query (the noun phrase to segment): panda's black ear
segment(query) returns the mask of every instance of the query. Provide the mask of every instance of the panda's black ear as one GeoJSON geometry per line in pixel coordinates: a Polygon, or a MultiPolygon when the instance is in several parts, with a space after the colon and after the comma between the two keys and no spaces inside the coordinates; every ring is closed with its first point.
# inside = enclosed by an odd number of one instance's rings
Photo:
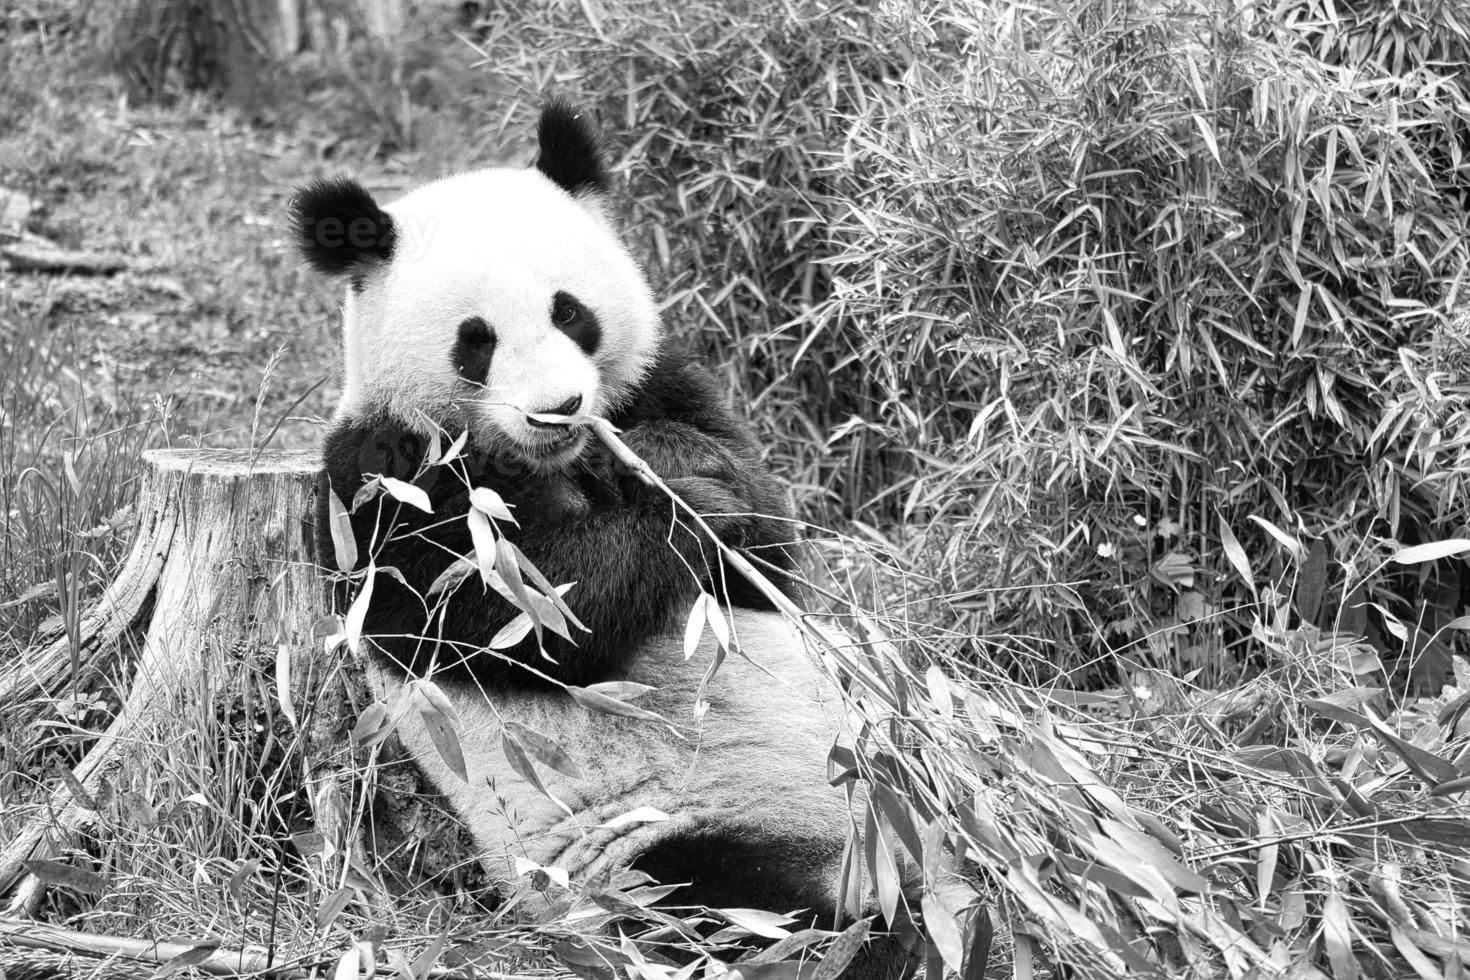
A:
{"type": "Polygon", "coordinates": [[[605,193],[609,188],[609,178],[602,161],[596,133],[584,114],[561,99],[554,99],[544,106],[538,125],[538,155],[535,168],[574,197],[583,193],[605,193]]]}
{"type": "Polygon", "coordinates": [[[357,181],[343,177],[315,178],[297,191],[290,205],[291,220],[298,250],[311,266],[320,272],[335,276],[361,272],[365,267],[391,259],[397,239],[397,230],[391,217],[380,208],[370,193],[357,181]]]}

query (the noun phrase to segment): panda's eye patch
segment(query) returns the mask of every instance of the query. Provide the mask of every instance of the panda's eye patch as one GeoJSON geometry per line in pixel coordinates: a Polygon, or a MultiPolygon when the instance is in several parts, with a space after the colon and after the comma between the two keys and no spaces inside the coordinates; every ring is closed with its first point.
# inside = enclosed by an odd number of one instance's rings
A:
{"type": "Polygon", "coordinates": [[[558,293],[553,302],[552,320],[558,327],[565,327],[575,322],[581,311],[580,304],[567,293],[558,293]]]}
{"type": "Polygon", "coordinates": [[[600,344],[601,336],[600,325],[595,315],[572,295],[564,291],[558,291],[552,299],[551,322],[577,344],[589,356],[596,352],[600,344]]]}
{"type": "Polygon", "coordinates": [[[460,343],[482,344],[491,342],[493,338],[492,332],[484,319],[480,317],[472,317],[463,321],[458,327],[458,335],[460,343]]]}
{"type": "Polygon", "coordinates": [[[495,352],[496,340],[494,333],[484,319],[479,317],[470,317],[461,322],[457,331],[457,339],[451,354],[452,363],[459,376],[471,384],[484,385],[487,379],[492,358],[495,352]]]}

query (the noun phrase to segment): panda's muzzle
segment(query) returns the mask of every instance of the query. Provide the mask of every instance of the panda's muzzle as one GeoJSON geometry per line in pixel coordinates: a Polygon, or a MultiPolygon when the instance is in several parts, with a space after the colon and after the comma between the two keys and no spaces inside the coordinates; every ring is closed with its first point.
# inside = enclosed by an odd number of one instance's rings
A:
{"type": "MultiPolygon", "coordinates": [[[[541,415],[549,415],[572,416],[580,409],[584,399],[578,394],[567,399],[558,406],[540,411],[534,414],[541,415]]],[[[569,429],[569,423],[545,421],[539,419],[529,413],[525,419],[533,428],[550,429],[569,429]]]]}

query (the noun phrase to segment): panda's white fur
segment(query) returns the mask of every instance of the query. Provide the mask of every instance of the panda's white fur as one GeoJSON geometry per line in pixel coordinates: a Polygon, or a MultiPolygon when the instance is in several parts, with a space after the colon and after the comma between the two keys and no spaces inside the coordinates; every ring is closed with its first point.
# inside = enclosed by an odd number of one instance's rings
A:
{"type": "MultiPolygon", "coordinates": [[[[432,670],[460,718],[468,781],[449,770],[415,710],[400,710],[399,734],[415,760],[468,825],[493,876],[515,889],[517,856],[580,875],[636,864],[690,887],[670,900],[809,911],[825,927],[841,920],[841,857],[854,825],[845,792],[826,783],[826,753],[843,732],[841,700],[796,633],[756,590],[727,571],[708,546],[671,522],[669,502],[628,479],[581,430],[527,417],[573,404],[622,428],[625,441],[707,518],[724,542],[790,570],[782,492],[765,467],[748,426],[731,413],[706,373],[667,343],[644,275],[617,238],[605,207],[606,182],[589,128],[564,106],[552,104],[542,116],[536,168],[481,170],[428,184],[383,209],[351,180],[319,181],[303,190],[294,206],[299,247],[318,270],[351,279],[344,315],[344,390],[328,439],[317,541],[329,557],[328,498],[349,501],[372,473],[418,480],[433,500],[433,516],[380,498],[351,517],[361,568],[370,555],[397,575],[380,574],[364,628],[383,652],[371,669],[391,701],[403,701],[410,676],[432,670]],[[554,583],[579,582],[566,599],[592,630],[570,645],[548,634],[545,659],[531,646],[516,657],[554,681],[541,684],[488,651],[457,664],[443,650],[482,647],[518,611],[478,584],[457,587],[443,617],[427,623],[419,597],[455,557],[473,551],[464,525],[468,485],[493,487],[516,507],[517,526],[501,528],[554,583]],[[546,786],[573,811],[571,817],[513,772],[500,743],[504,722],[517,721],[561,743],[585,775],[578,781],[542,766],[546,786]],[[625,679],[657,688],[636,703],[670,720],[682,739],[660,724],[588,711],[559,685],[625,679]],[[736,647],[710,677],[717,650],[708,635],[688,662],[683,655],[682,618],[701,588],[728,600],[736,647]],[[447,480],[423,469],[425,447],[439,429],[468,430],[480,468],[461,458],[447,480]],[[598,826],[645,805],[670,818],[608,830],[598,826]],[[551,321],[570,309],[562,294],[576,297],[566,328],[551,321]]],[[[911,965],[906,941],[861,956],[851,975],[885,978],[911,965]]]]}
{"type": "Polygon", "coordinates": [[[570,196],[538,170],[494,168],[457,175],[425,185],[385,208],[399,231],[394,260],[381,275],[366,279],[363,289],[349,288],[344,305],[344,382],[341,412],[363,414],[382,409],[414,423],[425,437],[437,426],[467,426],[478,438],[495,434],[534,446],[546,436],[526,422],[525,413],[551,412],[570,396],[582,395],[581,413],[600,416],[619,405],[648,370],[660,339],[659,313],[644,276],[611,228],[600,195],[570,196]],[[499,340],[484,389],[467,392],[443,352],[454,345],[457,325],[477,315],[493,325],[499,340]],[[604,340],[591,358],[546,320],[547,301],[562,288],[606,314],[599,317],[604,340]],[[424,406],[437,407],[431,419],[424,406]]]}
{"type": "MultiPolygon", "coordinates": [[[[563,868],[576,877],[625,866],[666,838],[691,831],[743,825],[753,834],[843,844],[850,820],[845,797],[825,782],[826,753],[844,729],[841,698],[809,656],[798,636],[779,614],[738,609],[734,617],[735,636],[742,651],[726,658],[702,693],[709,704],[701,719],[696,717],[701,681],[718,653],[717,642],[708,634],[688,663],[684,661],[681,635],[669,632],[652,640],[628,678],[657,688],[636,703],[676,724],[682,739],[657,723],[590,712],[560,693],[542,692],[493,700],[472,683],[450,682],[443,687],[460,715],[468,781],[459,780],[439,755],[420,717],[408,711],[399,731],[410,752],[468,825],[488,862],[507,880],[515,880],[517,856],[563,868]],[[515,774],[500,747],[503,722],[515,721],[556,737],[590,779],[575,780],[547,768],[541,772],[547,788],[573,811],[571,816],[515,774]],[[654,807],[671,819],[599,828],[640,807],[654,807]]],[[[840,890],[840,860],[821,867],[822,888],[835,898],[840,890]]],[[[402,681],[386,670],[382,678],[398,687],[402,681]]]]}

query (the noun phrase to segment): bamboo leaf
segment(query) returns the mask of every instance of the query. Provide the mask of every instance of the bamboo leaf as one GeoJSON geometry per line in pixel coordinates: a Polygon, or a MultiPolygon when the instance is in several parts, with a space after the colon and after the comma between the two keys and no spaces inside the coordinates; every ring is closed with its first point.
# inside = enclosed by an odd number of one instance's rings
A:
{"type": "Polygon", "coordinates": [[[570,816],[574,815],[569,807],[549,791],[537,772],[524,746],[514,732],[507,726],[502,728],[502,752],[513,770],[541,794],[549,799],[570,816]]]}
{"type": "Polygon", "coordinates": [[[605,695],[609,697],[625,701],[638,699],[658,689],[652,686],[630,681],[608,681],[587,685],[586,690],[605,695]]]}
{"type": "Polygon", "coordinates": [[[470,502],[473,507],[492,518],[517,523],[509,507],[504,501],[500,494],[491,489],[484,487],[476,487],[470,491],[470,502]]]}
{"type": "Polygon", "coordinates": [[[894,851],[893,834],[875,807],[869,807],[867,812],[869,833],[872,843],[868,853],[870,858],[869,867],[877,894],[879,909],[885,922],[893,926],[897,921],[897,913],[901,892],[901,885],[894,851]]]}
{"type": "Polygon", "coordinates": [[[370,561],[357,595],[352,602],[345,620],[345,635],[350,649],[355,654],[361,650],[362,632],[374,589],[376,574],[376,565],[370,561]]]}
{"type": "Polygon", "coordinates": [[[1334,886],[1330,886],[1322,910],[1322,938],[1334,980],[1355,980],[1359,975],[1357,961],[1352,951],[1353,941],[1347,906],[1340,891],[1334,886]]]}
{"type": "Polygon", "coordinates": [[[729,922],[755,935],[778,940],[788,937],[791,933],[787,926],[794,925],[796,921],[784,915],[762,910],[741,908],[723,908],[714,910],[729,922]]]}
{"type": "Polygon", "coordinates": [[[412,698],[433,744],[446,765],[463,781],[468,781],[467,771],[457,730],[462,724],[457,713],[439,687],[431,681],[419,678],[411,683],[412,698]]]}
{"type": "Polygon", "coordinates": [[[554,586],[513,542],[508,542],[522,572],[549,601],[552,605],[564,618],[566,622],[585,632],[591,632],[575,615],[562,597],[574,586],[576,582],[554,586]]]}
{"type": "Polygon", "coordinates": [[[353,889],[343,885],[327,896],[317,910],[315,918],[318,929],[326,929],[344,909],[353,896],[353,889]]]}
{"type": "Polygon", "coordinates": [[[1299,540],[1285,532],[1270,521],[1255,515],[1249,515],[1249,519],[1257,523],[1288,550],[1295,560],[1299,563],[1304,557],[1305,551],[1299,540]]]}
{"type": "Polygon", "coordinates": [[[495,568],[497,551],[496,546],[496,535],[488,518],[480,509],[470,508],[466,518],[470,533],[476,562],[481,573],[482,580],[490,586],[500,581],[495,568]]]}
{"type": "Polygon", "coordinates": [[[542,874],[548,880],[555,883],[563,889],[570,888],[570,874],[565,868],[554,866],[543,866],[520,855],[514,855],[515,874],[517,878],[529,875],[542,874]]]}
{"type": "Polygon", "coordinates": [[[276,693],[283,715],[292,729],[296,729],[300,727],[293,707],[291,679],[292,653],[290,646],[281,642],[277,647],[275,662],[276,693]]]}
{"type": "Polygon", "coordinates": [[[495,634],[488,645],[490,649],[497,650],[507,649],[515,646],[524,640],[530,633],[533,627],[530,616],[524,612],[516,616],[495,634]]]}
{"type": "Polygon", "coordinates": [[[948,679],[941,668],[936,664],[932,664],[925,670],[925,680],[931,703],[942,716],[949,717],[953,715],[954,705],[948,679]]]}
{"type": "Polygon", "coordinates": [[[796,932],[753,955],[741,958],[736,966],[741,970],[753,965],[774,964],[785,960],[831,935],[830,931],[819,929],[804,929],[796,932]]]}
{"type": "Polygon", "coordinates": [[[476,563],[465,557],[457,559],[436,577],[427,591],[427,597],[432,597],[442,592],[452,591],[477,569],[476,563]]]}
{"type": "Polygon", "coordinates": [[[498,536],[495,542],[496,551],[494,565],[495,570],[511,591],[514,603],[524,612],[529,613],[535,626],[542,625],[541,616],[523,580],[515,553],[508,541],[502,536],[498,536]]]}
{"type": "Polygon", "coordinates": [[[921,898],[921,909],[926,932],[937,948],[946,966],[958,973],[963,967],[964,947],[962,935],[954,916],[941,902],[933,892],[926,891],[921,898]]]}
{"type": "Polygon", "coordinates": [[[209,959],[219,948],[220,942],[202,942],[174,956],[159,966],[152,974],[153,980],[162,980],[181,971],[198,965],[209,959]]]}
{"type": "Polygon", "coordinates": [[[503,724],[516,738],[522,747],[535,759],[550,768],[571,778],[580,780],[585,778],[579,768],[559,743],[519,722],[507,719],[503,724]]]}
{"type": "Polygon", "coordinates": [[[427,493],[421,488],[413,484],[388,476],[380,476],[379,478],[385,491],[396,500],[427,513],[434,513],[427,493]]]}
{"type": "Polygon", "coordinates": [[[812,980],[838,980],[868,939],[870,928],[870,919],[864,918],[851,924],[831,943],[817,968],[812,980]]]}
{"type": "Polygon", "coordinates": [[[329,527],[334,549],[334,556],[338,570],[346,573],[351,572],[356,566],[358,558],[357,546],[350,515],[335,492],[328,490],[329,527]]]}
{"type": "Polygon", "coordinates": [[[64,887],[83,894],[94,895],[104,895],[110,887],[103,877],[91,871],[53,860],[26,860],[21,862],[27,872],[46,884],[64,887]]]}
{"type": "Polygon", "coordinates": [[[86,788],[82,782],[69,767],[54,760],[50,768],[65,785],[70,795],[82,809],[94,812],[99,810],[99,803],[86,788]]]}
{"type": "Polygon", "coordinates": [[[260,866],[259,859],[251,859],[242,862],[229,879],[226,885],[227,894],[238,903],[244,904],[245,899],[244,885],[257,873],[260,866]]]}
{"type": "Polygon", "coordinates": [[[652,806],[640,806],[609,821],[598,825],[601,829],[616,829],[636,823],[646,823],[666,821],[670,819],[669,815],[652,806]]]}
{"type": "Polygon", "coordinates": [[[1319,538],[1313,542],[1299,575],[1294,601],[1299,615],[1304,623],[1317,624],[1326,586],[1328,557],[1326,542],[1319,538]]]}
{"type": "Polygon", "coordinates": [[[333,980],[358,980],[361,963],[361,955],[357,946],[353,945],[340,955],[333,972],[333,980]]]}
{"type": "Polygon", "coordinates": [[[579,704],[588,709],[599,713],[647,721],[657,722],[668,726],[676,736],[682,738],[669,722],[659,714],[639,708],[621,700],[588,688],[568,685],[566,689],[569,695],[579,704]]]}
{"type": "Polygon", "coordinates": [[[1390,923],[1390,937],[1394,946],[1422,980],[1443,980],[1445,973],[1439,969],[1437,964],[1401,929],[1397,925],[1390,923]]]}
{"type": "Polygon", "coordinates": [[[382,486],[379,477],[373,476],[364,481],[354,494],[350,510],[354,514],[373,500],[382,492],[382,486]]]}
{"type": "Polygon", "coordinates": [[[989,959],[994,943],[994,928],[986,908],[982,905],[974,910],[971,926],[971,935],[960,980],[986,980],[989,959]]]}
{"type": "Polygon", "coordinates": [[[1223,166],[1214,130],[1208,121],[1200,113],[1192,113],[1191,117],[1216,164],[1223,166]]]}
{"type": "MultiPolygon", "coordinates": [[[[1259,905],[1263,910],[1268,907],[1268,902],[1274,890],[1274,881],[1279,855],[1279,844],[1274,842],[1262,844],[1258,854],[1256,872],[1257,893],[1259,905]]],[[[1264,841],[1272,841],[1278,832],[1275,819],[1269,806],[1258,815],[1257,830],[1259,837],[1264,841]]]]}
{"type": "Polygon", "coordinates": [[[1470,550],[1470,539],[1446,539],[1401,549],[1392,556],[1392,560],[1399,564],[1417,564],[1462,554],[1470,550]]]}
{"type": "Polygon", "coordinates": [[[442,954],[449,934],[445,932],[437,936],[410,964],[410,970],[414,979],[419,980],[428,976],[429,972],[435,965],[442,954]]]}
{"type": "Polygon", "coordinates": [[[394,728],[386,704],[375,701],[362,712],[351,734],[352,743],[356,749],[367,749],[382,742],[394,728]]]}
{"type": "Polygon", "coordinates": [[[723,610],[714,596],[704,593],[706,618],[709,626],[721,650],[728,652],[730,650],[731,632],[723,610]]]}
{"type": "Polygon", "coordinates": [[[697,648],[706,624],[706,601],[713,598],[702,590],[691,607],[686,621],[683,648],[684,657],[686,661],[691,659],[697,648]]]}
{"type": "Polygon", "coordinates": [[[458,458],[465,448],[469,434],[468,429],[460,433],[445,452],[443,456],[439,461],[440,465],[446,465],[458,458]]]}

